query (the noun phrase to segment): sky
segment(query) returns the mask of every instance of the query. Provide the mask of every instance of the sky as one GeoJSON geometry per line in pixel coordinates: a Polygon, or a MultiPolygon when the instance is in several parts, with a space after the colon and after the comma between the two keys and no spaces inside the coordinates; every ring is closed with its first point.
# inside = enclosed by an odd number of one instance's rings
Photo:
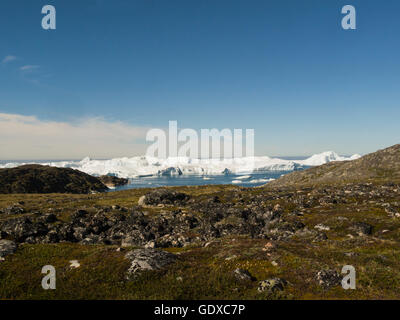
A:
{"type": "Polygon", "coordinates": [[[331,150],[343,155],[368,153],[400,142],[399,118],[400,82],[400,2],[395,0],[261,0],[96,0],[24,0],[1,0],[0,6],[0,159],[51,159],[108,158],[144,154],[147,146],[145,140],[146,132],[152,128],[167,128],[169,120],[177,120],[179,128],[255,129],[255,155],[286,156],[303,156],[331,150]],[[356,8],[357,30],[345,30],[341,27],[342,7],[349,4],[356,8]],[[42,7],[51,3],[56,9],[56,30],[45,30],[41,27],[42,7]]]}

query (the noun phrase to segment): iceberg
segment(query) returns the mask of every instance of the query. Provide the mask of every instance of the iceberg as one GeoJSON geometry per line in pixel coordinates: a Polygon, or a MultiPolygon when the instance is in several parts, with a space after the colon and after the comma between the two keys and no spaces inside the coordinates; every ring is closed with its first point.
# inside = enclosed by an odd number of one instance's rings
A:
{"type": "MultiPolygon", "coordinates": [[[[247,157],[228,159],[195,159],[187,157],[174,157],[163,159],[145,156],[115,158],[107,160],[97,160],[87,157],[80,161],[58,161],[42,163],[38,164],[60,167],[77,169],[88,174],[96,176],[105,175],[113,175],[122,178],[134,178],[150,176],[167,176],[190,175],[204,176],[230,174],[243,175],[235,179],[241,181],[248,179],[248,175],[253,173],[272,172],[288,172],[322,164],[334,161],[351,161],[361,157],[357,154],[349,157],[341,156],[332,151],[329,151],[314,155],[304,160],[289,160],[265,156],[257,157],[247,157]]],[[[26,164],[31,164],[36,162],[31,162],[21,163],[13,162],[11,163],[0,164],[0,168],[10,168],[26,164]]]]}
{"type": "Polygon", "coordinates": [[[300,160],[296,162],[300,164],[307,166],[316,166],[335,161],[342,161],[355,160],[361,157],[361,155],[357,154],[355,154],[350,157],[346,157],[340,156],[336,153],[332,151],[327,151],[329,152],[325,152],[318,154],[316,154],[304,160],[300,160]]]}

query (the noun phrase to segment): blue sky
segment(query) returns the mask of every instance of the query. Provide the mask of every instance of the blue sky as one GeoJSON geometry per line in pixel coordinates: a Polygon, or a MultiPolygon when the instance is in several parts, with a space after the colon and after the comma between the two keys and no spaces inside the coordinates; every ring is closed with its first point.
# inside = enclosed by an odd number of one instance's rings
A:
{"type": "MultiPolygon", "coordinates": [[[[307,155],[333,149],[340,154],[367,153],[399,142],[400,57],[400,2],[369,0],[326,1],[314,0],[228,0],[199,1],[185,0],[41,1],[1,0],[0,8],[0,113],[34,117],[37,123],[73,123],[97,119],[109,123],[122,123],[133,128],[168,127],[168,120],[177,120],[181,128],[255,128],[256,154],[265,155],[307,155]],[[57,30],[46,31],[41,28],[41,7],[46,4],[55,5],[57,12],[57,30]],[[354,5],[357,11],[357,30],[342,30],[341,25],[341,8],[348,3],[354,5]]],[[[6,146],[4,134],[0,138],[0,148],[6,146]]],[[[141,150],[128,150],[126,156],[133,155],[141,150]]],[[[31,157],[29,152],[14,157],[31,157]]]]}

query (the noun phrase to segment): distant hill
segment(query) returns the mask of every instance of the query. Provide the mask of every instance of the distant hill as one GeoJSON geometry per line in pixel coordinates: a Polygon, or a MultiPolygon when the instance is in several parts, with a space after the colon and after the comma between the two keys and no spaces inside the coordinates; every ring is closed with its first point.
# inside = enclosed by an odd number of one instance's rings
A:
{"type": "Polygon", "coordinates": [[[356,160],[332,162],[302,171],[297,171],[286,175],[268,184],[269,187],[312,186],[363,182],[400,182],[400,143],[393,146],[364,156],[356,160]]]}
{"type": "Polygon", "coordinates": [[[0,193],[6,194],[13,193],[72,193],[83,194],[95,191],[101,192],[107,190],[107,187],[97,178],[76,170],[69,168],[60,168],[38,165],[25,165],[14,168],[0,169],[0,193]]]}

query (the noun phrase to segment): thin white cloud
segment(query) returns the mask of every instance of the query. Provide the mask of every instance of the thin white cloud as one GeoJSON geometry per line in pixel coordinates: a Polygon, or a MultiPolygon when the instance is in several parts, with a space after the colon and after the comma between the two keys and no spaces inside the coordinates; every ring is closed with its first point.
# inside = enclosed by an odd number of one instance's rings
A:
{"type": "Polygon", "coordinates": [[[107,121],[102,118],[94,118],[82,120],[75,122],[47,121],[41,120],[34,116],[27,116],[15,114],[0,113],[0,159],[30,160],[41,159],[80,159],[88,156],[92,158],[108,158],[130,156],[144,154],[147,146],[145,142],[146,133],[149,128],[137,127],[118,121],[107,121]]]}
{"type": "Polygon", "coordinates": [[[41,66],[35,65],[26,65],[19,68],[21,69],[19,70],[24,71],[30,71],[36,69],[37,69],[41,66]]]}
{"type": "Polygon", "coordinates": [[[9,55],[5,57],[2,61],[3,64],[11,62],[17,59],[17,57],[12,55],[9,55]]]}

